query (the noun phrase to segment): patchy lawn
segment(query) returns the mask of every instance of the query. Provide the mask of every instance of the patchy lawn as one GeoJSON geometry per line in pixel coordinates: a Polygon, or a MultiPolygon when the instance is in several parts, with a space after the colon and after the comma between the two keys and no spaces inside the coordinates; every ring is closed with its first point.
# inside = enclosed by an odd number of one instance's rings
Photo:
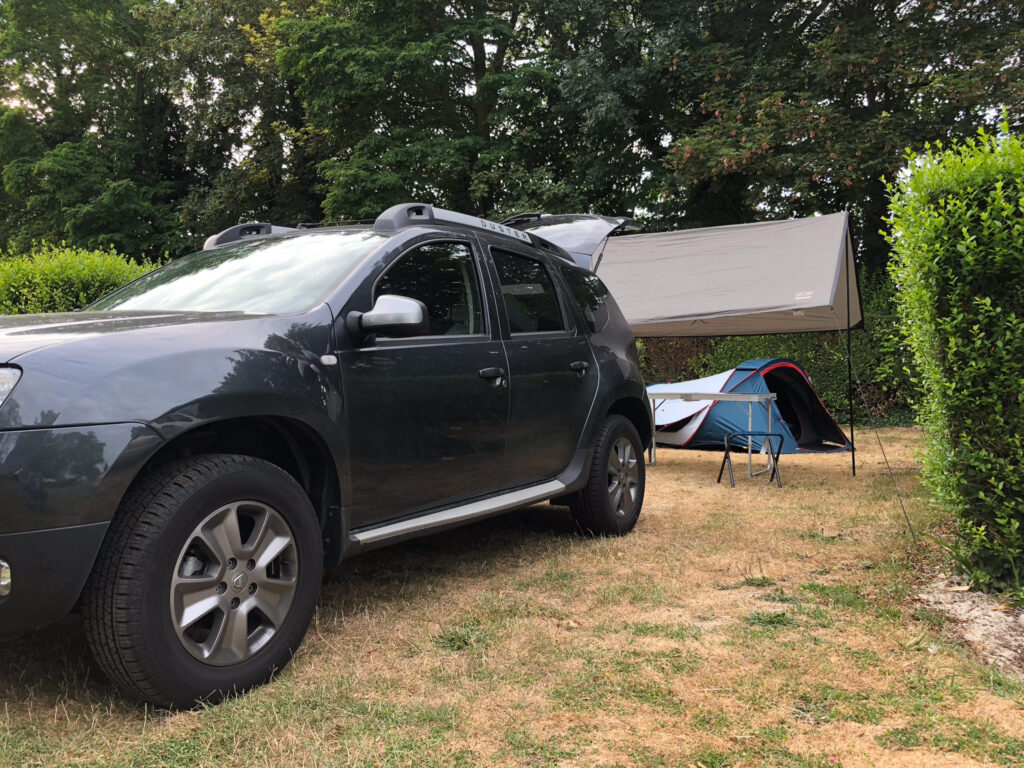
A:
{"type": "MultiPolygon", "coordinates": [[[[848,456],[782,457],[783,489],[739,475],[736,489],[714,484],[720,454],[663,450],[648,475],[648,501],[635,534],[622,539],[592,541],[575,535],[567,511],[545,505],[356,558],[328,576],[315,625],[292,665],[270,686],[212,709],[172,714],[138,709],[119,699],[91,664],[79,624],[72,618],[50,631],[22,637],[0,649],[0,765],[433,766],[923,766],[1013,765],[1024,761],[1024,683],[980,666],[951,638],[941,614],[916,605],[911,598],[919,571],[932,568],[926,556],[913,554],[875,442],[864,435],[857,478],[850,477],[848,456]]],[[[915,525],[924,530],[935,524],[916,483],[918,432],[888,429],[883,435],[915,525]]]]}

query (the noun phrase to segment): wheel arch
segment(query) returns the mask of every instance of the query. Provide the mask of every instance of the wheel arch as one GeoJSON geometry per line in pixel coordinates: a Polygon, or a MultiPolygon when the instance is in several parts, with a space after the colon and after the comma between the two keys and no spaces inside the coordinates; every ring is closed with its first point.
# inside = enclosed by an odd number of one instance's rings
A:
{"type": "Polygon", "coordinates": [[[646,401],[635,397],[624,397],[613,402],[607,411],[607,415],[620,415],[630,420],[636,428],[645,449],[649,447],[653,432],[650,408],[646,401]]]}
{"type": "Polygon", "coordinates": [[[246,416],[226,418],[203,423],[168,440],[143,464],[125,493],[154,470],[176,460],[204,454],[237,454],[265,460],[279,467],[293,477],[306,493],[318,517],[324,545],[325,566],[337,564],[342,554],[341,484],[331,450],[325,441],[312,427],[298,420],[280,416],[246,416]]]}

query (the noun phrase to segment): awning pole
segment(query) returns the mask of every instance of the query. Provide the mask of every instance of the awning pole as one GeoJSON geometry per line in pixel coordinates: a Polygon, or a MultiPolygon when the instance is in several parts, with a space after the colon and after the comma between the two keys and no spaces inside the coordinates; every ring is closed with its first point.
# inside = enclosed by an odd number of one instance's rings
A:
{"type": "Polygon", "coordinates": [[[853,385],[852,362],[852,351],[850,343],[850,334],[851,332],[848,326],[847,331],[847,337],[848,381],[849,410],[850,414],[850,436],[852,476],[856,476],[855,440],[854,431],[854,417],[853,412],[854,406],[853,385]]]}
{"type": "Polygon", "coordinates": [[[852,350],[851,341],[851,306],[852,302],[850,281],[854,258],[847,238],[847,254],[848,260],[846,266],[847,312],[847,321],[846,338],[848,369],[848,392],[850,423],[851,463],[853,477],[856,477],[856,455],[854,429],[854,405],[853,382],[852,350]]]}

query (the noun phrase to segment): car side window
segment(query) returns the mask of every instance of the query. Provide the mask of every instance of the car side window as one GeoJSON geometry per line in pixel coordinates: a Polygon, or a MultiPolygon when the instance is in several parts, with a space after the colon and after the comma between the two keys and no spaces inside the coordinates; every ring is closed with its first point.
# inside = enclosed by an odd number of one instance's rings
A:
{"type": "Polygon", "coordinates": [[[593,333],[601,332],[607,324],[609,319],[607,304],[609,293],[607,288],[597,276],[584,270],[562,267],[562,275],[583,315],[589,329],[593,333]]]}
{"type": "Polygon", "coordinates": [[[399,295],[419,300],[427,307],[429,319],[429,335],[471,335],[485,333],[484,317],[479,282],[470,245],[459,242],[439,242],[421,245],[401,256],[378,281],[374,293],[374,298],[386,294],[399,295]]]}
{"type": "Polygon", "coordinates": [[[554,284],[545,266],[539,260],[497,249],[491,250],[498,275],[510,326],[511,334],[560,331],[565,327],[554,284]]]}

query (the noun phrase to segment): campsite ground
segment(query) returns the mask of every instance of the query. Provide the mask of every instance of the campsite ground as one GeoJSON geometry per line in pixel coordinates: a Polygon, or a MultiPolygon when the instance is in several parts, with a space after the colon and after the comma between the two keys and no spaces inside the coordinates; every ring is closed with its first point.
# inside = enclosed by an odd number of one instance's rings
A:
{"type": "MultiPolygon", "coordinates": [[[[80,626],[71,618],[55,631],[30,634],[0,648],[0,765],[123,765],[594,766],[967,766],[1024,762],[1024,681],[979,665],[957,641],[942,615],[915,603],[916,584],[935,575],[936,558],[912,550],[876,443],[865,437],[856,479],[845,456],[783,457],[784,489],[741,477],[735,489],[713,483],[720,454],[663,450],[649,471],[647,504],[634,536],[594,541],[577,536],[565,511],[544,505],[355,559],[328,576],[315,625],[291,667],[271,686],[214,708],[184,713],[146,712],[118,698],[90,663],[80,626]]],[[[916,481],[919,434],[914,430],[886,430],[883,435],[912,519],[921,531],[941,526],[925,504],[916,481]]]]}

